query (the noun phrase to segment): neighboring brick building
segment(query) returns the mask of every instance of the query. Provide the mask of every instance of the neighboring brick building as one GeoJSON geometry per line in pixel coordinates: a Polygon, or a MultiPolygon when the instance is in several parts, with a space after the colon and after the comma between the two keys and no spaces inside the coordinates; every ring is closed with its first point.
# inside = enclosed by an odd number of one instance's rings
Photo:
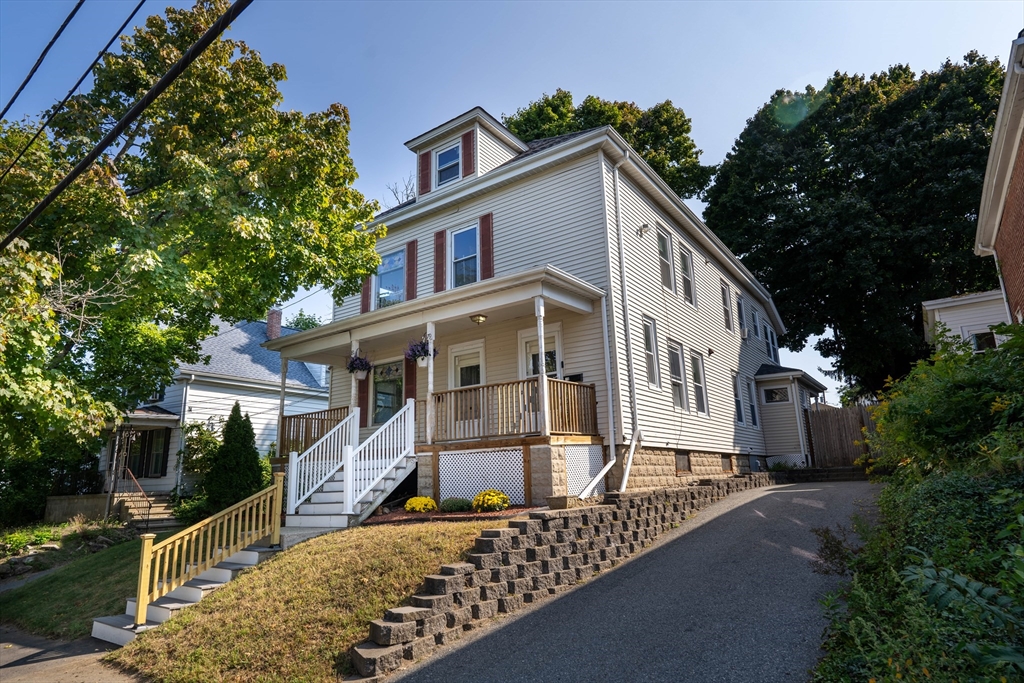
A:
{"type": "Polygon", "coordinates": [[[985,177],[976,238],[975,252],[982,256],[996,257],[1009,316],[1013,322],[1024,323],[1024,136],[1024,30],[1012,44],[1010,56],[1007,62],[1007,73],[996,121],[992,144],[985,177]]]}

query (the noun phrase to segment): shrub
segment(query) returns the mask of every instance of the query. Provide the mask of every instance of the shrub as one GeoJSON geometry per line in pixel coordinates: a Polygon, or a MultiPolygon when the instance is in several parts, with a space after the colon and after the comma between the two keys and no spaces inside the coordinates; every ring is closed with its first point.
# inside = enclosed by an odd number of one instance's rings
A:
{"type": "Polygon", "coordinates": [[[436,503],[432,498],[423,496],[417,496],[411,498],[405,503],[405,512],[419,513],[436,511],[438,509],[436,503]]]}
{"type": "Polygon", "coordinates": [[[186,526],[190,526],[199,522],[207,518],[219,510],[213,510],[210,505],[205,494],[198,494],[188,498],[181,498],[176,501],[173,508],[173,513],[176,519],[186,526]]]}
{"type": "Polygon", "coordinates": [[[238,402],[236,402],[226,423],[223,432],[223,442],[216,452],[203,484],[210,508],[215,512],[222,510],[258,492],[261,488],[263,474],[260,462],[260,456],[256,448],[254,431],[248,415],[243,418],[238,402]]]}
{"type": "Polygon", "coordinates": [[[507,509],[510,505],[510,500],[508,496],[499,490],[492,489],[488,489],[477,494],[472,501],[472,506],[473,510],[478,512],[501,511],[507,509]]]}
{"type": "Polygon", "coordinates": [[[467,512],[473,510],[473,504],[470,500],[462,498],[453,498],[447,498],[441,501],[439,508],[442,512],[452,513],[461,512],[467,512]]]}

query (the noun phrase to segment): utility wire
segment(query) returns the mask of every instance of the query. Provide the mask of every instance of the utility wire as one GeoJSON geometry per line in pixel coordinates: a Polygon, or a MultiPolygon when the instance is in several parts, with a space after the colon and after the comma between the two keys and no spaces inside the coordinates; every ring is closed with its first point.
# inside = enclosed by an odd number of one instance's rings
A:
{"type": "Polygon", "coordinates": [[[33,137],[4,171],[0,175],[0,183],[9,172],[14,168],[24,155],[38,139],[67,102],[73,95],[98,63],[145,3],[147,0],[140,0],[132,12],[97,55],[93,61],[64,97],[50,112],[46,120],[39,128],[33,137]]]}
{"type": "Polygon", "coordinates": [[[5,107],[0,113],[0,119],[2,119],[32,78],[52,47],[83,4],[85,0],[79,0],[76,4],[42,52],[26,77],[5,107]]]}
{"type": "Polygon", "coordinates": [[[251,4],[254,0],[236,0],[220,18],[207,30],[142,98],[138,100],[86,157],[79,162],[75,167],[0,243],[0,250],[4,249],[28,227],[56,198],[96,161],[105,150],[117,140],[120,136],[184,71],[193,62],[197,59],[214,40],[251,4]]]}

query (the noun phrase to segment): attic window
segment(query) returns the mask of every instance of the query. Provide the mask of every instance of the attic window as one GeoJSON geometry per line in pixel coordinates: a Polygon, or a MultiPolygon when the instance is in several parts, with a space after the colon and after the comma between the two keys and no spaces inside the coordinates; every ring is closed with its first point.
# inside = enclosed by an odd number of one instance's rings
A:
{"type": "Polygon", "coordinates": [[[458,143],[437,153],[437,186],[439,187],[460,177],[460,146],[458,143]]]}

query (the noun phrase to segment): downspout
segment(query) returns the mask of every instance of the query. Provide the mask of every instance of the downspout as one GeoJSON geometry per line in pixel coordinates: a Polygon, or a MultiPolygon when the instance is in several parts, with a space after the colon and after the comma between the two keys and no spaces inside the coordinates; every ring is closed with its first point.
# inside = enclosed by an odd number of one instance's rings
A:
{"type": "Polygon", "coordinates": [[[800,403],[798,386],[795,378],[791,378],[791,385],[793,393],[793,400],[797,422],[796,421],[801,450],[801,455],[810,467],[810,460],[807,451],[800,403]]]}
{"type": "MultiPolygon", "coordinates": [[[[999,260],[996,252],[994,246],[991,250],[991,254],[994,260],[997,273],[997,277],[1004,304],[1007,324],[1013,324],[1014,320],[1010,308],[1004,280],[1002,274],[999,260]]],[[[1019,65],[1015,65],[1016,69],[1019,65]]]]}
{"type": "Polygon", "coordinates": [[[608,395],[606,400],[610,450],[613,460],[616,443],[616,433],[614,421],[614,408],[612,398],[613,393],[610,354],[610,342],[608,330],[607,302],[608,297],[605,295],[601,297],[601,312],[603,336],[605,378],[608,395]]]}
{"type": "Polygon", "coordinates": [[[181,495],[182,475],[182,468],[185,444],[184,442],[185,438],[184,428],[186,423],[186,418],[187,400],[189,385],[193,382],[195,378],[194,374],[190,374],[188,379],[184,381],[181,409],[179,435],[179,445],[176,484],[176,491],[181,495]]]}
{"type": "Polygon", "coordinates": [[[629,150],[625,149],[623,153],[623,158],[613,168],[613,182],[616,226],[617,230],[620,284],[623,313],[623,325],[626,336],[626,353],[630,395],[631,421],[631,433],[635,433],[638,429],[638,418],[636,402],[636,389],[630,326],[628,310],[628,289],[626,279],[626,265],[624,251],[624,234],[621,215],[621,208],[619,184],[619,167],[629,159],[629,150]]]}

